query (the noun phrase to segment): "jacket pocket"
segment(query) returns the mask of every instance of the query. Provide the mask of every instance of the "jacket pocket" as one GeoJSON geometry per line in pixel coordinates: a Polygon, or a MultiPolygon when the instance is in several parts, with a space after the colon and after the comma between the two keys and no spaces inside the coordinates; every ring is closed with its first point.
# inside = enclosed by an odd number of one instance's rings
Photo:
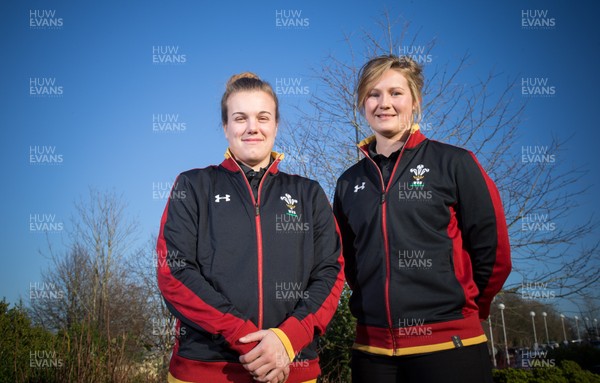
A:
{"type": "Polygon", "coordinates": [[[228,347],[227,343],[221,335],[211,334],[204,331],[199,331],[187,326],[182,323],[180,327],[179,344],[178,355],[187,359],[203,361],[219,361],[238,362],[239,355],[228,347]]]}
{"type": "Polygon", "coordinates": [[[454,264],[451,251],[434,252],[426,251],[418,254],[408,253],[400,253],[397,273],[392,275],[391,288],[393,315],[392,321],[397,323],[400,328],[402,323],[424,322],[428,323],[459,319],[462,318],[462,308],[465,303],[464,293],[454,271],[454,264]]]}

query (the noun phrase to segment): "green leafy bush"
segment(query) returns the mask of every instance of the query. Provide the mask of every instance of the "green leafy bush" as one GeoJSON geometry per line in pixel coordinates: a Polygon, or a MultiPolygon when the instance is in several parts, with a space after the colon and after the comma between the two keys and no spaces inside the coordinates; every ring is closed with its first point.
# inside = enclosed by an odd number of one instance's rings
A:
{"type": "Polygon", "coordinates": [[[549,351],[548,358],[552,358],[558,363],[566,360],[575,362],[584,369],[588,370],[592,370],[593,367],[600,365],[600,349],[596,348],[589,344],[584,344],[580,345],[570,345],[567,347],[562,347],[549,351]]]}
{"type": "Polygon", "coordinates": [[[529,383],[534,382],[532,373],[529,371],[520,369],[511,368],[507,369],[499,370],[494,370],[493,373],[494,383],[529,383]]]}
{"type": "Polygon", "coordinates": [[[24,307],[20,304],[9,309],[9,305],[5,300],[1,300],[0,308],[0,382],[57,382],[62,381],[64,361],[59,342],[56,336],[38,326],[33,326],[24,307]]]}
{"type": "Polygon", "coordinates": [[[132,340],[125,334],[109,338],[91,322],[73,323],[69,329],[60,330],[55,334],[33,324],[26,310],[20,305],[10,308],[8,303],[3,299],[0,303],[0,383],[56,383],[71,382],[102,383],[106,382],[121,383],[164,381],[164,378],[140,369],[141,364],[126,349],[126,343],[132,340]]]}
{"type": "Polygon", "coordinates": [[[351,372],[350,368],[351,350],[354,341],[355,333],[355,319],[350,312],[348,302],[352,292],[346,284],[342,292],[338,308],[328,327],[324,336],[320,341],[319,352],[320,364],[322,371],[320,382],[327,383],[342,383],[351,382],[351,372]]]}
{"type": "Polygon", "coordinates": [[[600,383],[600,375],[593,374],[589,371],[584,370],[574,361],[565,360],[560,363],[559,367],[535,368],[530,370],[516,369],[513,368],[493,371],[494,383],[600,383]]]}

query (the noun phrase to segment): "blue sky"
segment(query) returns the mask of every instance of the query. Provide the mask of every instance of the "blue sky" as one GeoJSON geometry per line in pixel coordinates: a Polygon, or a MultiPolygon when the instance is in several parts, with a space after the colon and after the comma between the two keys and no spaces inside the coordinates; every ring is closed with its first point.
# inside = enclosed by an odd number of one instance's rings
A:
{"type": "MultiPolygon", "coordinates": [[[[343,35],[373,29],[384,8],[411,23],[411,31],[419,30],[419,44],[435,39],[434,60],[439,63],[455,60],[468,51],[471,65],[460,80],[472,84],[493,70],[507,80],[525,77],[546,78],[557,93],[550,98],[530,98],[519,145],[549,145],[553,135],[562,139],[573,135],[559,161],[566,166],[588,165],[590,171],[584,180],[598,186],[600,175],[598,165],[597,91],[600,87],[600,34],[595,26],[600,4],[560,0],[458,1],[354,1],[338,2],[277,0],[260,2],[140,1],[71,2],[54,0],[8,0],[0,3],[0,45],[3,59],[0,94],[1,169],[4,181],[0,193],[4,208],[0,219],[3,250],[0,272],[0,295],[15,303],[21,296],[27,303],[30,284],[41,281],[40,272],[50,264],[39,252],[47,249],[45,233],[31,230],[31,216],[54,216],[52,223],[63,223],[63,231],[49,233],[47,238],[59,248],[70,225],[74,201],[87,195],[88,186],[120,192],[129,203],[128,213],[138,217],[140,245],[156,232],[165,201],[153,194],[183,170],[219,163],[227,146],[220,127],[219,101],[226,81],[231,74],[249,70],[274,83],[276,78],[297,78],[315,92],[309,68],[318,67],[327,54],[347,55],[343,35]],[[175,119],[186,129],[176,132],[153,132],[152,118],[157,115],[175,119]],[[538,10],[537,20],[554,20],[552,28],[522,29],[522,11],[538,10]],[[38,97],[31,94],[31,78],[53,83],[61,97],[38,97]],[[175,50],[182,64],[159,64],[153,62],[153,47],[175,50]],[[305,26],[298,28],[277,28],[276,19],[279,11],[291,12],[305,26]],[[54,163],[31,163],[31,148],[54,152],[54,163]],[[56,28],[31,28],[31,11],[35,22],[61,24],[56,28]]],[[[582,207],[574,216],[598,212],[593,190],[581,199],[582,207]]],[[[300,97],[281,97],[283,119],[293,104],[306,101],[300,97]]],[[[520,146],[513,151],[520,156],[520,146]]]]}

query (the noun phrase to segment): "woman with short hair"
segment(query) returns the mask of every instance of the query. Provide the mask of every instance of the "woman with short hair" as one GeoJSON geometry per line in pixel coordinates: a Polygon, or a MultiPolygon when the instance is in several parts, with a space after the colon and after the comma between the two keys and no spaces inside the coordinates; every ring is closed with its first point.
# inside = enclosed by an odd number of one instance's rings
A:
{"type": "Polygon", "coordinates": [[[278,127],[279,111],[277,98],[270,85],[250,72],[231,77],[222,99],[222,124],[229,146],[221,165],[186,171],[178,176],[162,218],[157,248],[159,258],[158,284],[168,308],[177,319],[177,335],[169,370],[169,382],[217,383],[224,382],[315,382],[320,372],[316,350],[317,341],[335,312],[343,284],[343,260],[340,241],[331,208],[323,191],[317,182],[277,170],[283,155],[272,152],[278,127]]]}

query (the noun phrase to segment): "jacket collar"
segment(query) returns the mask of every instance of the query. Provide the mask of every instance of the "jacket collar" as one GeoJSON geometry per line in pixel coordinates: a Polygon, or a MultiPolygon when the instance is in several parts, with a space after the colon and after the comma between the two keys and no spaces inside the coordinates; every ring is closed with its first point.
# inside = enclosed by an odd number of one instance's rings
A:
{"type": "MultiPolygon", "coordinates": [[[[225,159],[221,164],[224,168],[233,172],[242,172],[240,165],[236,161],[235,157],[228,147],[224,155],[225,159]]],[[[278,168],[279,163],[283,160],[284,154],[273,151],[271,153],[272,162],[267,169],[267,173],[275,174],[279,171],[278,168]]]]}
{"type": "MultiPolygon", "coordinates": [[[[421,133],[419,124],[414,123],[410,130],[409,136],[405,145],[404,146],[405,149],[410,149],[415,147],[419,144],[426,139],[426,136],[421,133]]],[[[373,135],[367,138],[366,138],[359,143],[358,146],[364,154],[365,153],[368,157],[368,145],[375,140],[375,135],[373,135]]]]}

